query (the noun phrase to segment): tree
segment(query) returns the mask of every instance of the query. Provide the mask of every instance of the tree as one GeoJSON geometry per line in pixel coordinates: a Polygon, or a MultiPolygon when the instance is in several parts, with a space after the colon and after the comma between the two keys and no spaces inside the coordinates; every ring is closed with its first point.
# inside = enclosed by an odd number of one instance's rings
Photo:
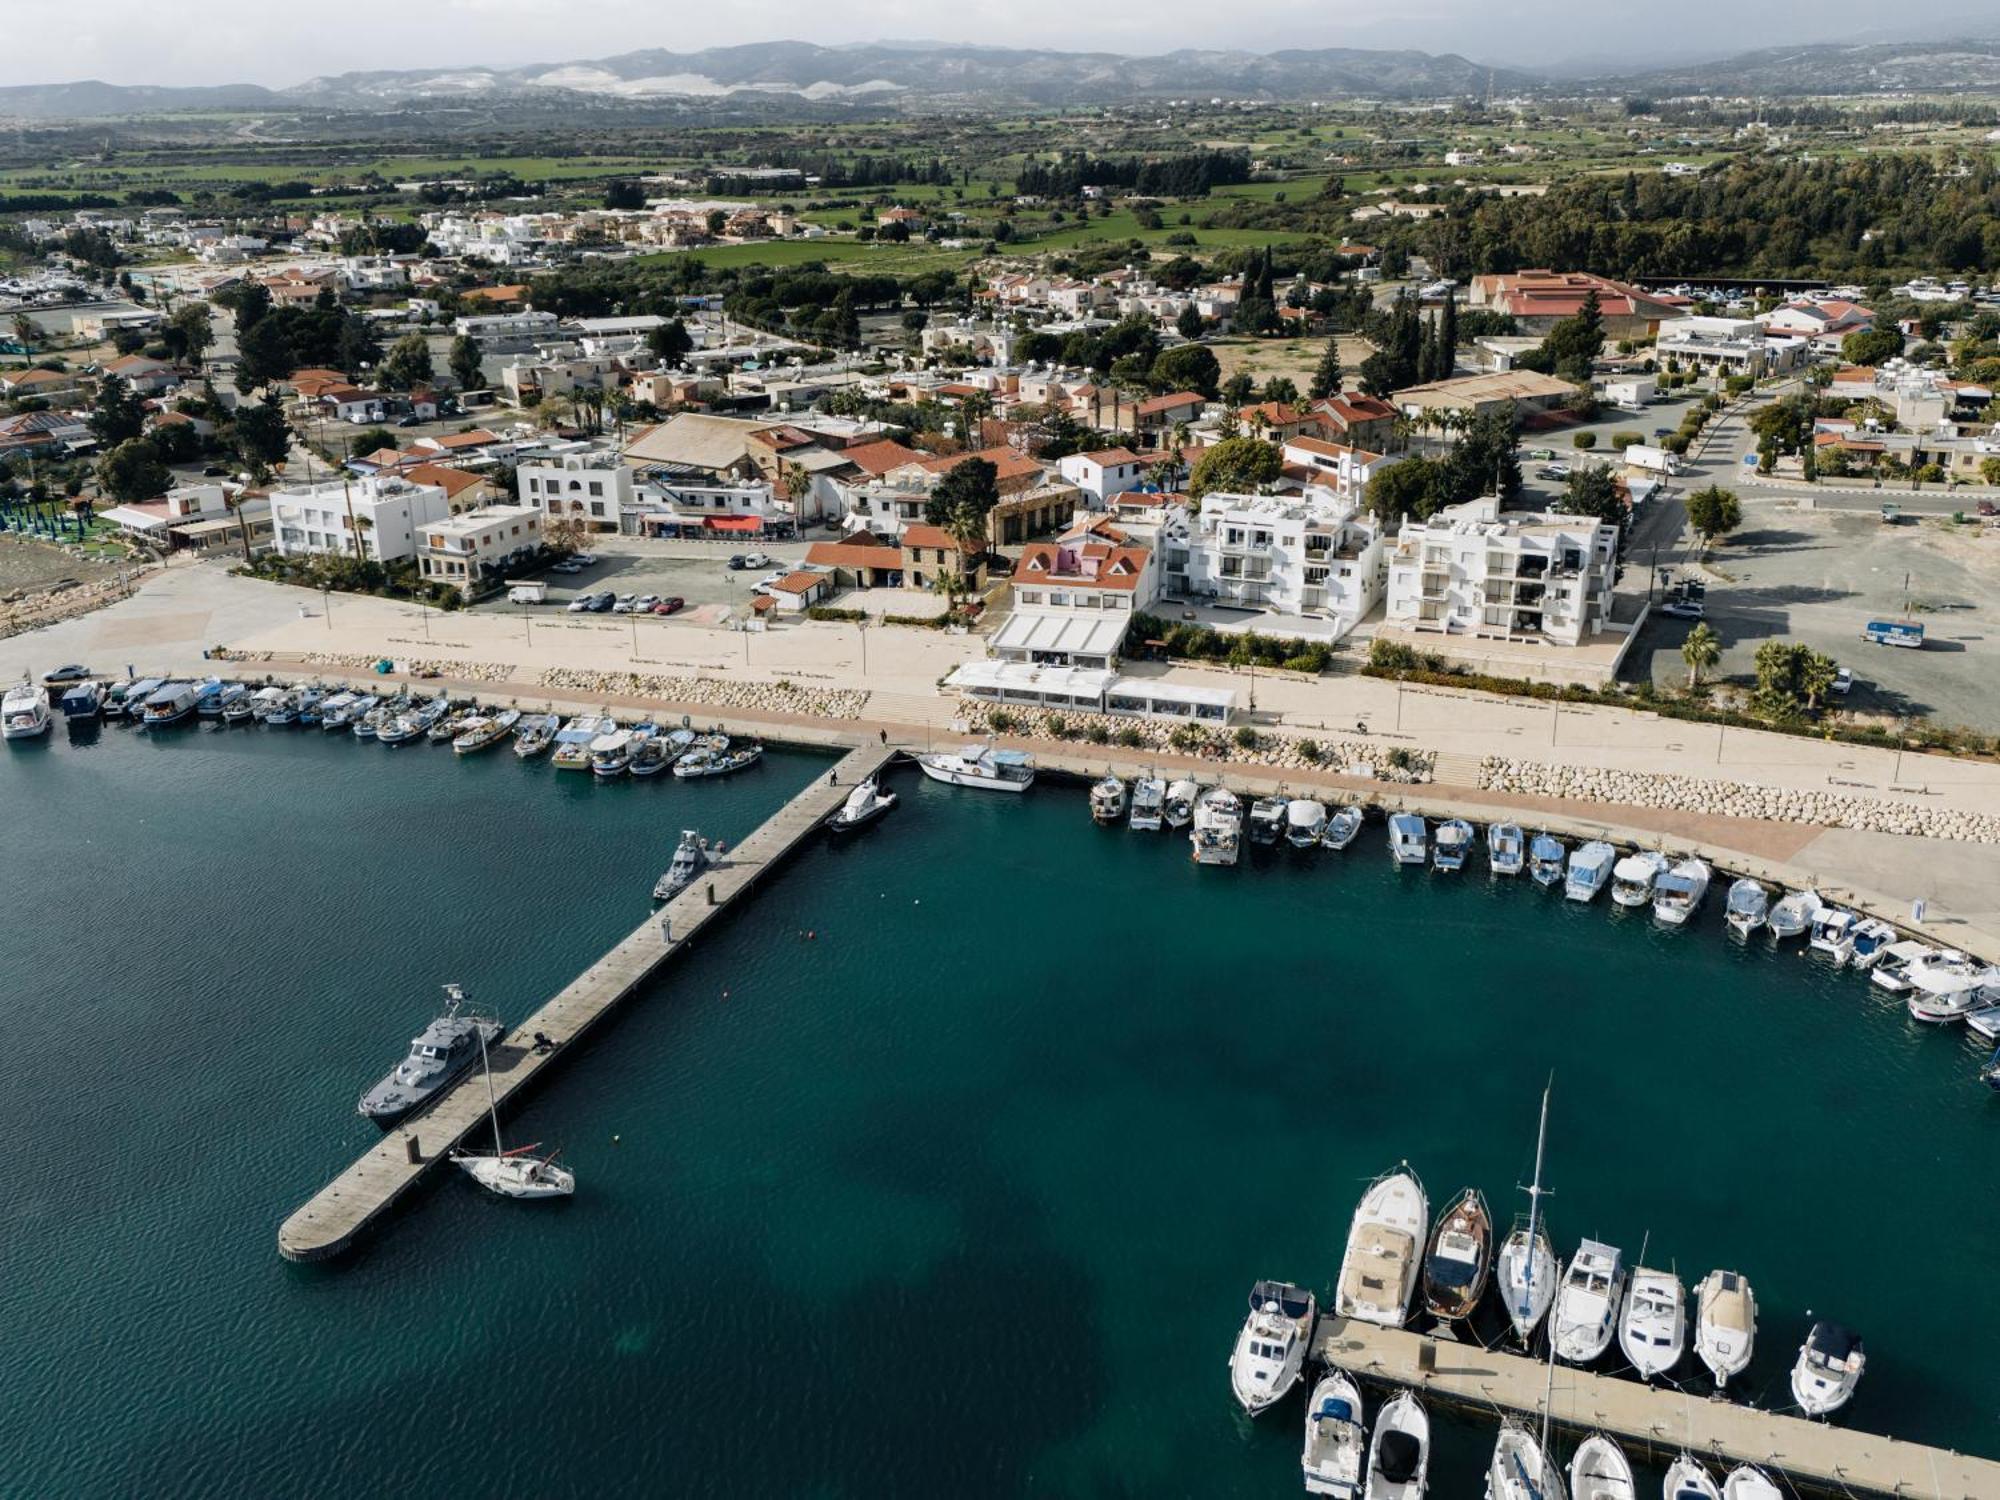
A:
{"type": "Polygon", "coordinates": [[[971,507],[980,518],[982,527],[987,514],[999,501],[996,466],[985,458],[966,458],[954,465],[939,480],[925,504],[925,519],[930,525],[947,526],[958,507],[971,507]]]}
{"type": "Polygon", "coordinates": [[[479,387],[483,382],[483,362],[479,344],[468,335],[460,335],[449,348],[448,363],[453,377],[460,389],[467,390],[479,387]]]}
{"type": "Polygon", "coordinates": [[[105,450],[140,436],[144,430],[145,414],[143,404],[124,379],[114,374],[105,374],[99,382],[94,402],[86,423],[105,450]]]}
{"type": "Polygon", "coordinates": [[[647,335],[648,348],[664,367],[678,367],[692,350],[693,342],[683,320],[676,317],[655,327],[647,335]]]}
{"type": "Polygon", "coordinates": [[[1573,470],[1558,506],[1560,513],[1590,516],[1602,522],[1622,527],[1626,520],[1626,504],[1607,468],[1593,465],[1573,470]]]}
{"type": "Polygon", "coordinates": [[[1981,461],[1980,470],[1984,482],[1990,485],[2000,485],[2000,456],[1992,456],[1981,461]]]}
{"type": "Polygon", "coordinates": [[[267,472],[281,464],[290,450],[292,435],[280,404],[268,397],[259,403],[242,405],[235,413],[233,428],[233,445],[245,467],[255,473],[267,472]]]}
{"type": "Polygon", "coordinates": [[[1360,385],[1365,394],[1385,400],[1393,391],[1410,382],[1400,380],[1394,363],[1387,354],[1378,351],[1369,355],[1359,367],[1360,385]]]}
{"type": "Polygon", "coordinates": [[[25,313],[16,313],[12,321],[13,340],[19,344],[24,352],[31,354],[40,338],[40,329],[38,324],[25,313]]]}
{"type": "Polygon", "coordinates": [[[1212,400],[1217,397],[1220,387],[1220,365],[1213,351],[1201,344],[1187,344],[1163,351],[1153,360],[1148,381],[1157,392],[1192,390],[1212,400]]]}
{"type": "Polygon", "coordinates": [[[1379,469],[1369,481],[1367,489],[1367,507],[1386,528],[1397,526],[1405,519],[1426,519],[1436,509],[1439,484],[1438,466],[1435,461],[1413,456],[1379,469]]]}
{"type": "Polygon", "coordinates": [[[1220,399],[1231,408],[1247,404],[1255,393],[1255,379],[1244,371],[1238,371],[1222,382],[1219,388],[1220,399]]]}
{"type": "Polygon", "coordinates": [[[1252,437],[1226,438],[1207,448],[1196,461],[1190,479],[1189,498],[1198,499],[1208,492],[1255,493],[1278,478],[1283,465],[1278,445],[1252,437]]]}
{"type": "Polygon", "coordinates": [[[291,345],[278,318],[267,315],[244,328],[239,320],[238,347],[238,367],[234,381],[239,391],[245,391],[289,377],[298,366],[291,345]]]}
{"type": "Polygon", "coordinates": [[[1839,669],[1836,662],[1827,654],[1801,646],[1796,657],[1795,675],[1799,691],[1803,694],[1808,710],[1816,713],[1837,681],[1839,669]]]}
{"type": "Polygon", "coordinates": [[[631,179],[616,179],[607,185],[603,200],[605,208],[615,210],[635,210],[644,208],[646,199],[643,187],[638,181],[631,179]]]}
{"type": "Polygon", "coordinates": [[[208,306],[198,302],[187,304],[177,309],[167,322],[165,334],[170,351],[177,351],[179,357],[189,360],[199,369],[207,352],[214,342],[213,320],[208,306]]]}
{"type": "Polygon", "coordinates": [[[1720,640],[1705,622],[1697,622],[1684,639],[1681,649],[1682,659],[1689,669],[1689,688],[1699,687],[1703,673],[1713,668],[1721,658],[1720,640]]]}
{"type": "Polygon", "coordinates": [[[1877,366],[1902,354],[1904,349],[1904,336],[1894,327],[1861,330],[1847,335],[1842,342],[1841,349],[1842,357],[1848,364],[1860,366],[1877,366]]]}
{"type": "Polygon", "coordinates": [[[406,390],[429,383],[433,377],[433,363],[427,339],[421,333],[409,333],[397,340],[379,367],[378,377],[383,389],[406,390]]]}
{"type": "Polygon", "coordinates": [[[1309,386],[1308,395],[1314,401],[1337,396],[1341,393],[1343,373],[1337,336],[1329,336],[1326,346],[1309,386]]]}
{"type": "Polygon", "coordinates": [[[1274,376],[1266,380],[1261,392],[1262,401],[1289,405],[1297,401],[1298,393],[1296,385],[1290,378],[1282,376],[1274,376]]]}
{"type": "Polygon", "coordinates": [[[1176,319],[1175,329],[1183,338],[1191,340],[1198,338],[1204,330],[1204,321],[1193,304],[1189,303],[1183,307],[1176,319]]]}
{"type": "Polygon", "coordinates": [[[1734,493],[1716,485],[1711,485],[1690,495],[1686,502],[1686,513],[1689,524],[1701,538],[1704,551],[1716,537],[1732,531],[1740,525],[1742,519],[1740,502],[1734,493]]]}
{"type": "Polygon", "coordinates": [[[1445,301],[1438,315],[1437,332],[1437,366],[1433,379],[1449,379],[1455,367],[1455,352],[1458,345],[1458,310],[1454,291],[1448,290],[1445,301]]]}
{"type": "Polygon", "coordinates": [[[155,446],[142,438],[123,442],[111,449],[97,464],[96,475],[100,488],[121,503],[132,503],[151,499],[163,493],[172,482],[172,474],[155,446]]]}
{"type": "Polygon", "coordinates": [[[385,448],[394,449],[398,446],[397,438],[390,430],[380,426],[371,426],[353,434],[347,441],[347,452],[357,455],[366,455],[385,448]]]}

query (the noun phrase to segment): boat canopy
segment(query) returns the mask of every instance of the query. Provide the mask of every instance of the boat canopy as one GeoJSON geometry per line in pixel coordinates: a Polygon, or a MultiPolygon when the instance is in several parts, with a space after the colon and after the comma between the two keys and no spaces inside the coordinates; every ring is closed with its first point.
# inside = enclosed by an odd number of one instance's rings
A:
{"type": "Polygon", "coordinates": [[[1285,1317],[1296,1319],[1305,1317],[1312,1307],[1310,1294],[1295,1286],[1285,1283],[1260,1280],[1254,1285],[1249,1298],[1249,1305],[1253,1311],[1261,1311],[1266,1305],[1275,1303],[1285,1317]]]}
{"type": "Polygon", "coordinates": [[[1314,1413],[1315,1420],[1331,1419],[1342,1421],[1354,1421],[1353,1407],[1344,1397],[1328,1395],[1314,1413]]]}
{"type": "Polygon", "coordinates": [[[1829,1321],[1815,1322],[1807,1342],[1814,1352],[1833,1362],[1844,1361],[1861,1348],[1861,1340],[1843,1325],[1829,1321]]]}
{"type": "Polygon", "coordinates": [[[1530,846],[1532,856],[1538,860],[1558,860],[1562,858],[1564,849],[1560,841],[1548,833],[1540,833],[1534,838],[1530,846]]]}
{"type": "Polygon", "coordinates": [[[985,753],[987,758],[995,765],[1006,766],[1027,766],[1032,759],[1027,752],[1009,749],[997,749],[985,753]]]}
{"type": "Polygon", "coordinates": [[[1384,1478],[1393,1483],[1402,1484],[1414,1480],[1422,1461],[1422,1445],[1414,1434],[1399,1430],[1390,1430],[1382,1433],[1379,1442],[1379,1466],[1384,1478]]]}
{"type": "Polygon", "coordinates": [[[1662,894],[1692,895],[1698,885],[1693,877],[1675,872],[1669,872],[1658,877],[1654,884],[1656,892],[1662,894]]]}

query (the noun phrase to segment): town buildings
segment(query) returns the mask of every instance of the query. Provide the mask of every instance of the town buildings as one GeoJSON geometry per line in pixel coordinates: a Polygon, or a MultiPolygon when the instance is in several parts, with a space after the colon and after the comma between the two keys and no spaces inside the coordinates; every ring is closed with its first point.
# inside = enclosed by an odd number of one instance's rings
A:
{"type": "Polygon", "coordinates": [[[392,477],[368,477],[274,489],[271,494],[274,548],[283,556],[346,555],[387,563],[416,557],[418,529],[446,519],[451,514],[449,498],[443,488],[392,477]]]}
{"type": "Polygon", "coordinates": [[[1170,596],[1322,619],[1336,638],[1354,628],[1380,595],[1383,545],[1377,525],[1355,498],[1317,487],[1299,495],[1249,495],[1213,493],[1203,496],[1184,534],[1167,533],[1164,591],[1170,596]]]}
{"type": "Polygon", "coordinates": [[[1412,631],[1575,646],[1601,633],[1609,622],[1619,528],[1590,518],[1532,513],[1501,513],[1497,499],[1489,497],[1441,509],[1427,521],[1405,520],[1386,556],[1386,623],[1412,631]]]}
{"type": "Polygon", "coordinates": [[[472,509],[424,524],[419,531],[418,553],[420,574],[426,581],[453,586],[469,596],[480,593],[511,555],[533,550],[541,544],[543,515],[537,507],[518,504],[499,504],[472,509]]]}

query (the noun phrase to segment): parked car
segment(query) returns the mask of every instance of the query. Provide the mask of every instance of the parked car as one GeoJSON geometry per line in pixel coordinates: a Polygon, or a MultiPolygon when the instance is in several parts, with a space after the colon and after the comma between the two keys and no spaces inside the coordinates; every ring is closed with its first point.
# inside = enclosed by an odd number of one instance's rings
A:
{"type": "Polygon", "coordinates": [[[732,571],[742,571],[751,565],[745,555],[737,554],[729,557],[727,564],[728,569],[732,571]]]}
{"type": "Polygon", "coordinates": [[[1847,695],[1852,689],[1854,685],[1854,679],[1851,669],[1843,666],[1838,668],[1832,687],[1833,692],[1840,695],[1847,695]]]}
{"type": "Polygon", "coordinates": [[[628,593],[614,597],[615,601],[613,607],[614,613],[629,614],[635,612],[638,605],[638,596],[634,593],[628,593]]]}
{"type": "Polygon", "coordinates": [[[230,472],[226,466],[218,464],[210,464],[201,469],[204,477],[214,478],[227,477],[230,472]]]}
{"type": "Polygon", "coordinates": [[[670,596],[657,603],[654,607],[654,613],[661,615],[671,615],[677,613],[686,606],[683,598],[679,596],[670,596]]]}
{"type": "Polygon", "coordinates": [[[403,417],[397,421],[396,426],[404,429],[416,427],[422,425],[423,419],[412,414],[403,417]]]}
{"type": "Polygon", "coordinates": [[[1703,619],[1705,615],[1705,606],[1701,602],[1677,598],[1662,605],[1661,613],[1672,618],[1695,621],[1703,619]]]}
{"type": "Polygon", "coordinates": [[[599,560],[595,555],[587,552],[579,552],[572,555],[572,560],[581,566],[586,568],[596,565],[599,560]]]}
{"type": "Polygon", "coordinates": [[[609,591],[602,591],[591,597],[590,610],[597,613],[611,612],[614,608],[617,601],[615,594],[609,591]]]}
{"type": "Polygon", "coordinates": [[[584,566],[571,559],[554,563],[550,571],[566,575],[572,575],[579,574],[584,571],[584,566]]]}
{"type": "Polygon", "coordinates": [[[580,595],[568,604],[567,609],[570,613],[589,612],[593,607],[593,595],[580,595]]]}
{"type": "Polygon", "coordinates": [[[660,601],[660,596],[650,593],[639,596],[634,605],[634,613],[651,613],[660,601]]]}
{"type": "Polygon", "coordinates": [[[68,664],[49,671],[43,675],[42,680],[45,685],[52,686],[82,681],[88,679],[90,675],[89,668],[80,664],[68,664]]]}
{"type": "Polygon", "coordinates": [[[1996,508],[1995,502],[1988,500],[1979,500],[1977,504],[1977,514],[1981,517],[1993,517],[2000,514],[2000,508],[1996,508]]]}

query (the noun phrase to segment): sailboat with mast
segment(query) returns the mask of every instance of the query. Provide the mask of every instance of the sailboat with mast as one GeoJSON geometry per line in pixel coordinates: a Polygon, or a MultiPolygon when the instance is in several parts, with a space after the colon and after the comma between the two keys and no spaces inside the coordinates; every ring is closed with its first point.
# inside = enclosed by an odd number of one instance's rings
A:
{"type": "Polygon", "coordinates": [[[555,1164],[558,1153],[540,1157],[538,1143],[509,1150],[503,1144],[485,1037],[483,1031],[480,1036],[481,1063],[487,1089],[494,1148],[491,1155],[460,1150],[452,1152],[452,1159],[478,1183],[498,1195],[519,1200],[571,1196],[575,1187],[574,1173],[555,1164]]]}
{"type": "Polygon", "coordinates": [[[1542,1184],[1550,1085],[1545,1087],[1541,1108],[1533,1184],[1525,1189],[1531,1200],[1527,1216],[1518,1216],[1497,1257],[1498,1280],[1508,1316],[1517,1338],[1526,1346],[1552,1305],[1556,1280],[1556,1259],[1552,1242],[1539,1207],[1546,1192],[1542,1184]]]}
{"type": "MultiPolygon", "coordinates": [[[[1539,1436],[1511,1417],[1504,1419],[1488,1466],[1485,1500],[1569,1500],[1561,1472],[1549,1444],[1555,1369],[1555,1338],[1549,1340],[1539,1436]]],[[[1531,1192],[1531,1224],[1543,1192],[1541,1185],[1541,1141],[1545,1139],[1549,1086],[1545,1086],[1535,1182],[1531,1192]]],[[[1549,1282],[1553,1281],[1554,1252],[1549,1252],[1549,1282]]],[[[1526,1238],[1532,1247],[1535,1236],[1533,1227],[1526,1238]]],[[[1532,1248],[1527,1258],[1532,1265],[1532,1248]]],[[[1516,1305],[1510,1302],[1510,1316],[1516,1305]]]]}

